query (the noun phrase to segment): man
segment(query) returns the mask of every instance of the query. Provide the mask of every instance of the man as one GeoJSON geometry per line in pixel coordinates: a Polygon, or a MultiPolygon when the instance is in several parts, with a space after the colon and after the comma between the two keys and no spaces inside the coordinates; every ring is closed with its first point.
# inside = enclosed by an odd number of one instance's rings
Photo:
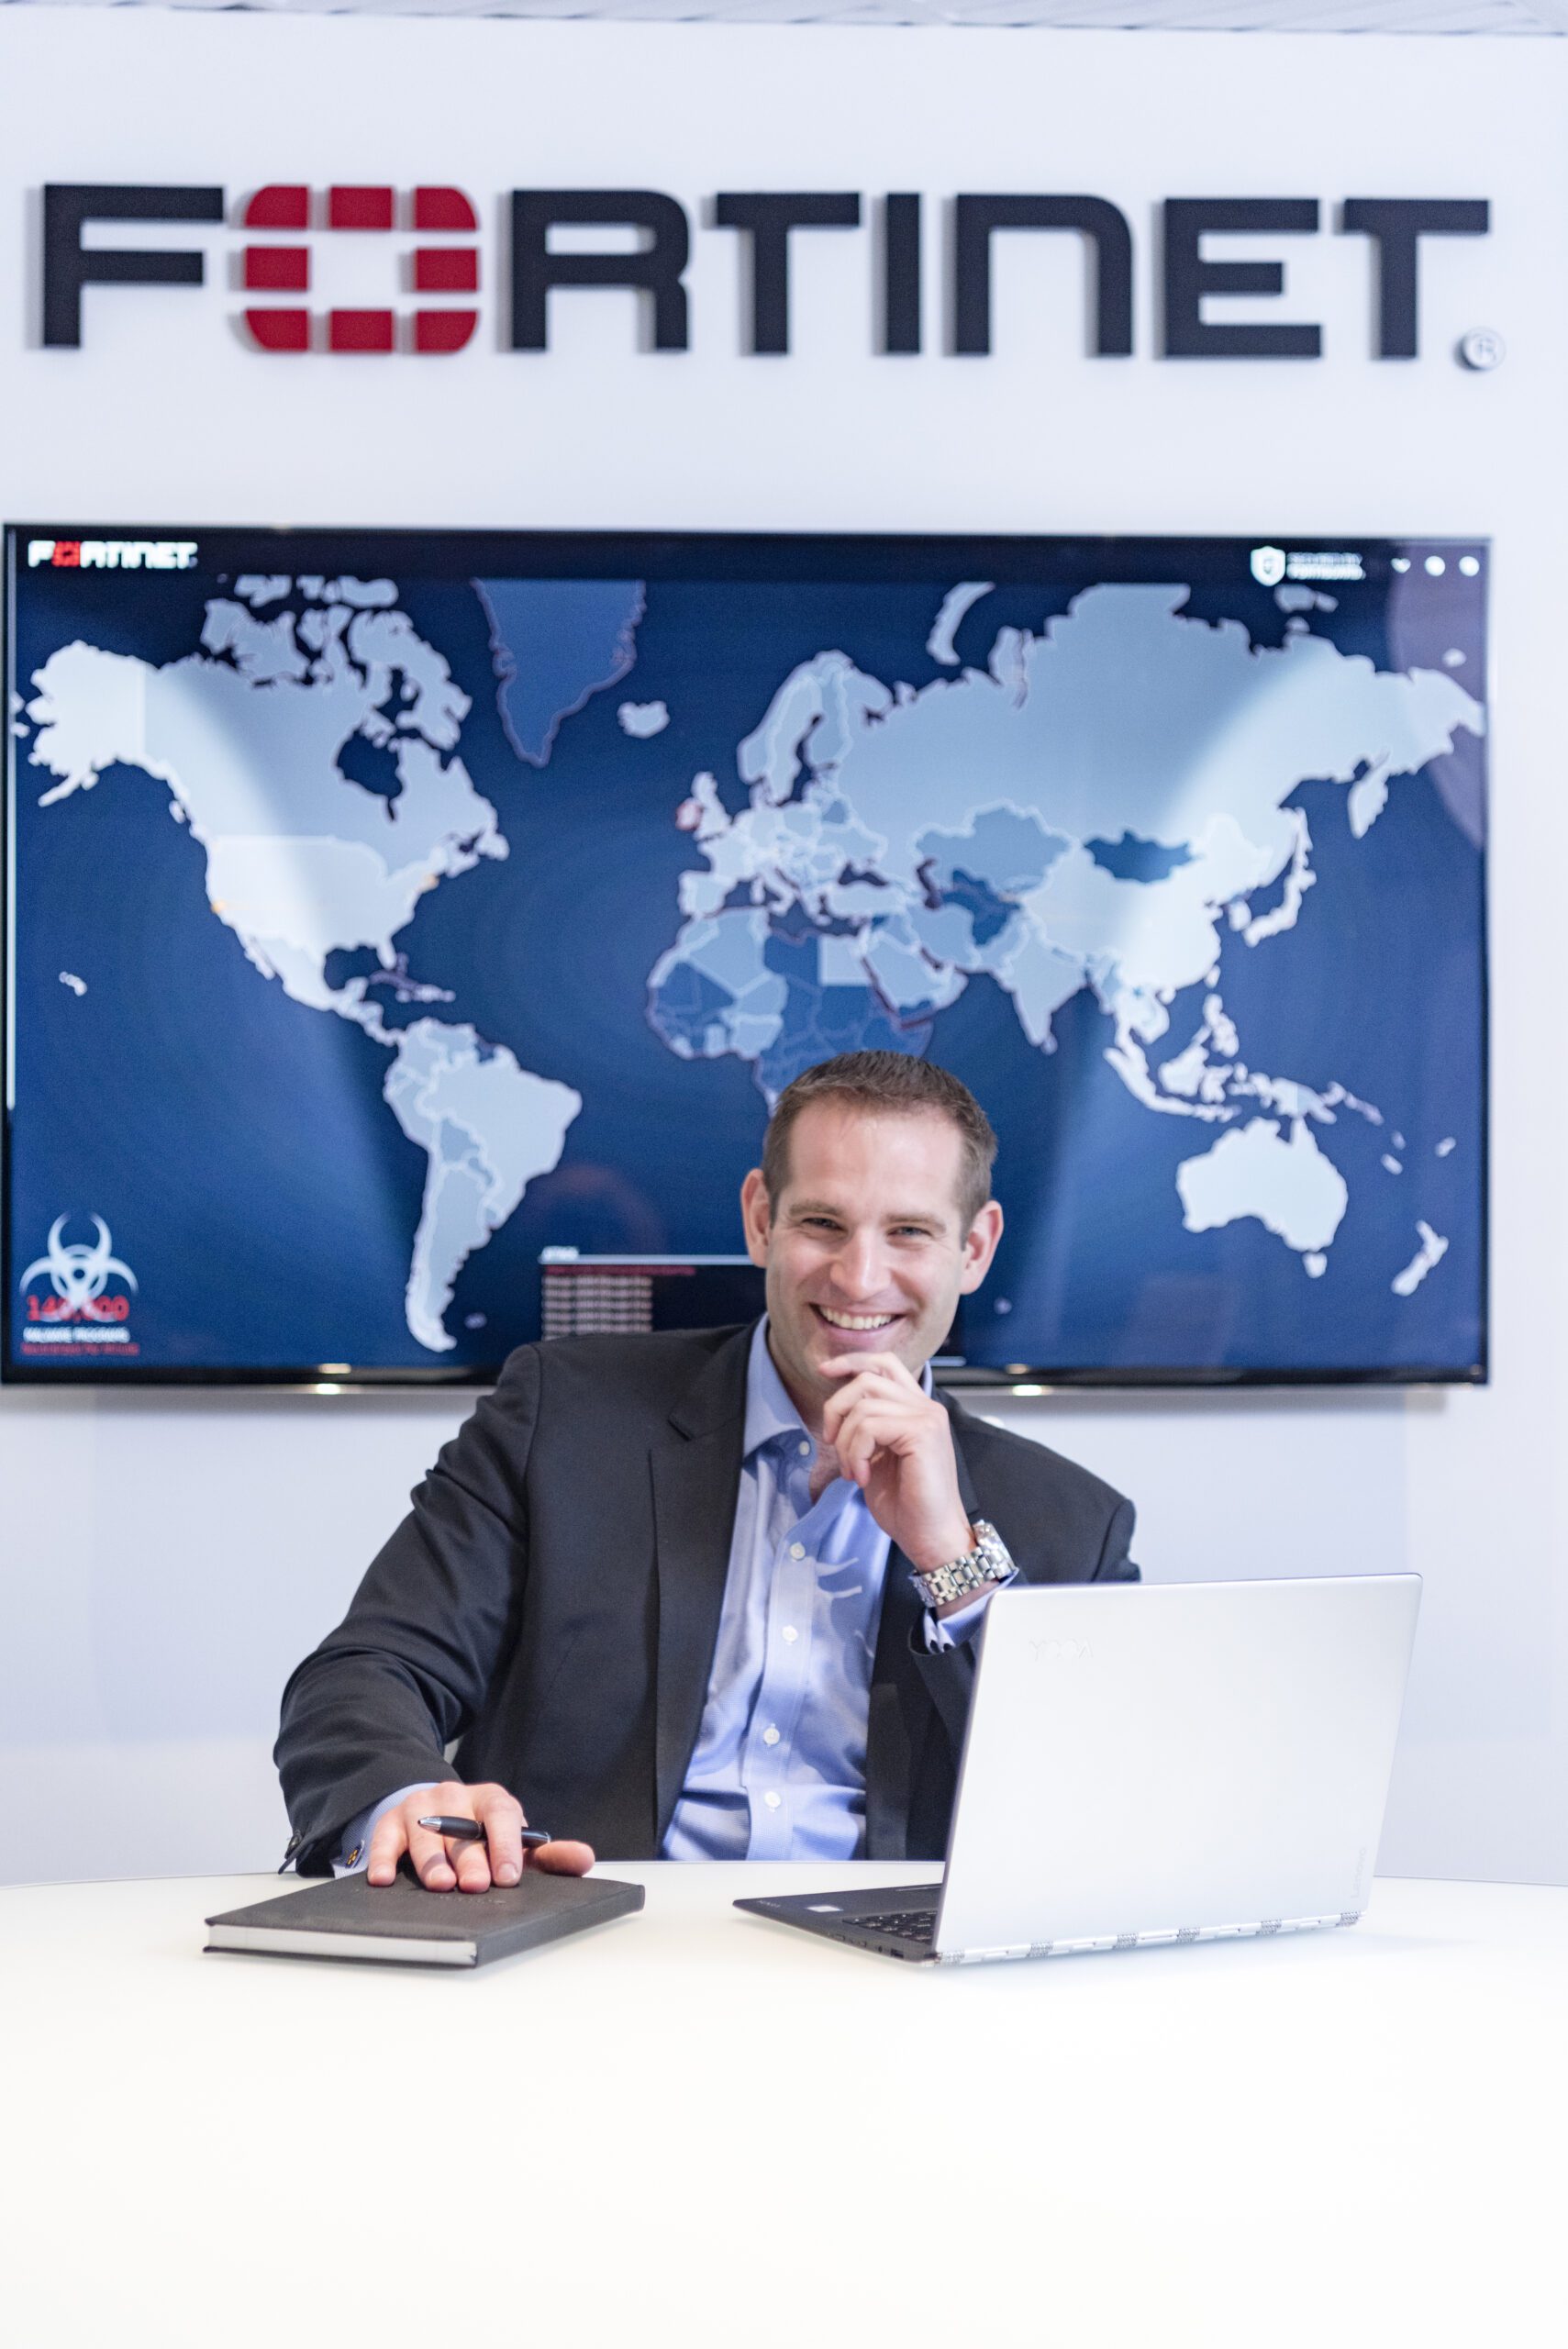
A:
{"type": "Polygon", "coordinates": [[[367,1864],[372,1883],[390,1883],[404,1853],[430,1888],[480,1891],[534,1865],[580,1874],[600,1848],[618,1857],[943,1858],[980,1620],[1000,1583],[1134,1579],[1131,1504],[1044,1447],[992,1428],[931,1390],[928,1362],[993,1260],[1003,1221],[989,1188],[995,1136],[967,1087],[929,1062],[876,1051],[845,1055],[804,1074],[782,1096],[740,1197],[748,1250],[766,1274],[766,1315],[755,1327],[525,1345],[413,1496],[413,1510],[372,1565],[344,1620],[289,1680],[277,1753],[301,1873],[367,1864]],[[484,1841],[462,1843],[417,1824],[437,1814],[482,1821],[484,1841]],[[528,1814],[577,1837],[524,1852],[519,1834],[528,1814]]]}

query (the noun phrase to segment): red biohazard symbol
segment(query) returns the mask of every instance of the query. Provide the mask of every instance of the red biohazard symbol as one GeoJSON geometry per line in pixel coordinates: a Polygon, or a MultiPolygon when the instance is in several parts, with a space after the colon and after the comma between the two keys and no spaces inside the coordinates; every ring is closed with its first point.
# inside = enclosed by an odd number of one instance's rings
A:
{"type": "MultiPolygon", "coordinates": [[[[391,352],[400,348],[421,353],[455,353],[470,341],[479,319],[476,308],[421,305],[411,310],[333,308],[325,314],[324,331],[313,335],[312,312],[303,305],[269,304],[245,309],[245,324],[259,348],[270,351],[391,352]]],[[[465,244],[416,244],[411,256],[413,291],[419,295],[473,295],[479,286],[478,218],[471,200],[456,187],[417,187],[403,198],[404,228],[419,237],[462,238],[465,244]]],[[[242,282],[246,294],[306,295],[310,291],[310,246],[302,242],[249,242],[242,250],[242,282]]],[[[397,227],[398,196],[391,186],[332,186],[317,207],[317,225],[329,231],[390,233],[397,227]]],[[[312,227],[312,192],[306,185],[274,184],[261,188],[245,206],[240,225],[247,230],[298,237],[312,227]]]]}

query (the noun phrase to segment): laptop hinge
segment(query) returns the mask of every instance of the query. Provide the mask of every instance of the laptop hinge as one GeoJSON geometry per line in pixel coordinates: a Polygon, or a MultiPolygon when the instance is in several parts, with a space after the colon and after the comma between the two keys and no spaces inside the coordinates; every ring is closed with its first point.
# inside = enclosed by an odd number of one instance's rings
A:
{"type": "Polygon", "coordinates": [[[1213,1925],[1164,1928],[1095,1936],[936,1953],[939,1963],[953,1965],[1092,1953],[1181,1944],[1227,1938],[1268,1936],[1292,1932],[1357,1924],[1361,1911],[1344,1911],[1281,1919],[1267,1919],[1213,1925]]]}

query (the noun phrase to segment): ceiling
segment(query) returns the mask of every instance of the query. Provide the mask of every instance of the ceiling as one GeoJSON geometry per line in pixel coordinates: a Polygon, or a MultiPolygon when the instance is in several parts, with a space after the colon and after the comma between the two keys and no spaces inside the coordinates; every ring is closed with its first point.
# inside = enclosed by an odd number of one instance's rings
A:
{"type": "MultiPolygon", "coordinates": [[[[1046,26],[1067,28],[1540,36],[1568,34],[1568,0],[240,0],[252,8],[301,12],[728,21],[1046,26]]],[[[150,0],[151,5],[205,7],[233,6],[233,0],[150,0]]],[[[150,0],[86,0],[86,5],[146,6],[150,0]]],[[[84,0],[29,0],[29,5],[83,5],[84,0]]]]}

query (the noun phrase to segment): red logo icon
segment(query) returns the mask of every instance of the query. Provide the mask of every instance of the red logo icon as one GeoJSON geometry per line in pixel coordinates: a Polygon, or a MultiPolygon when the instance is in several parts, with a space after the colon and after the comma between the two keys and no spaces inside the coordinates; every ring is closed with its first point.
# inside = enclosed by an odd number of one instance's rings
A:
{"type": "MultiPolygon", "coordinates": [[[[334,186],[315,200],[306,185],[275,184],[260,188],[243,209],[243,228],[300,237],[315,227],[332,232],[392,235],[399,225],[417,237],[439,238],[440,243],[416,243],[411,255],[411,288],[417,295],[474,295],[479,285],[478,218],[469,196],[454,187],[418,186],[401,199],[392,186],[334,186]]],[[[261,350],[277,352],[302,352],[319,348],[335,352],[389,353],[400,349],[421,353],[453,353],[469,343],[478,321],[478,309],[440,304],[405,310],[334,308],[314,317],[307,306],[276,304],[245,308],[246,327],[261,350]]],[[[250,242],[242,249],[242,282],[247,294],[305,295],[310,291],[311,247],[306,242],[250,242]]]]}

